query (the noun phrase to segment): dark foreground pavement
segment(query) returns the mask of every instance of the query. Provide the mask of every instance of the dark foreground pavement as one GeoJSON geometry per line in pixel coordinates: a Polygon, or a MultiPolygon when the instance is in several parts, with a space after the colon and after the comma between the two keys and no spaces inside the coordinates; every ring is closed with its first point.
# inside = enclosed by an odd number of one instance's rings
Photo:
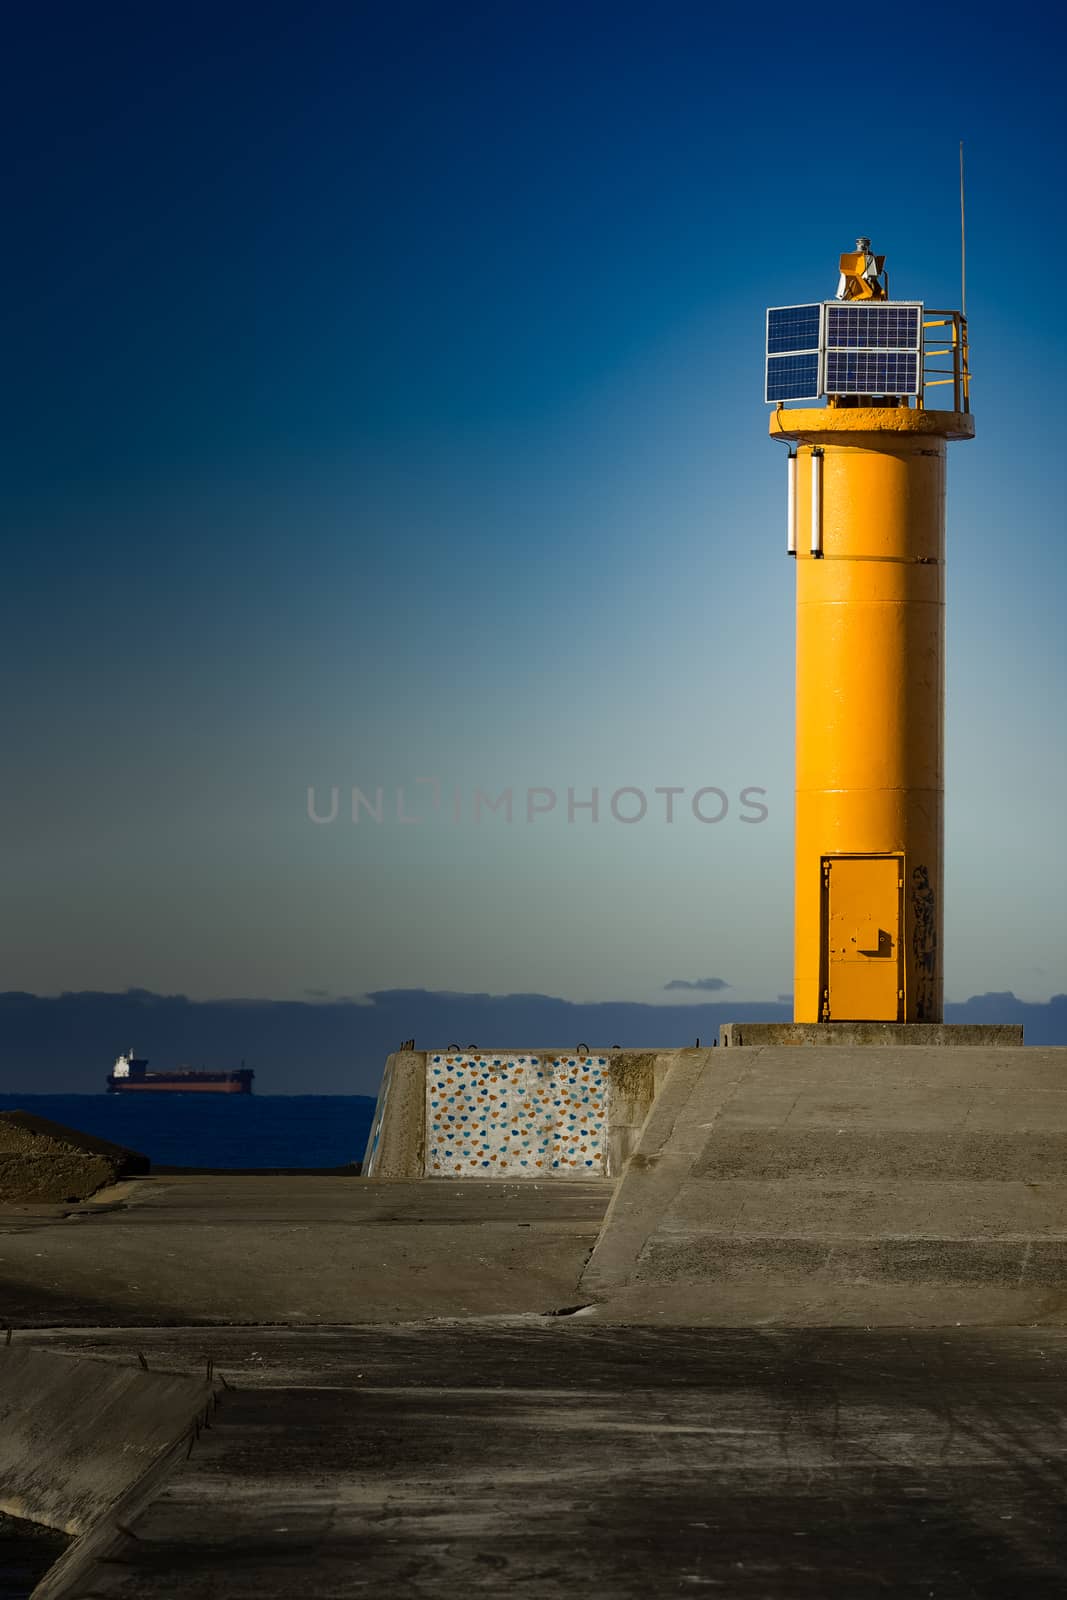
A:
{"type": "Polygon", "coordinates": [[[1067,1587],[1067,1334],[1059,1330],[666,1329],[607,1327],[579,1317],[321,1329],[220,1328],[21,1332],[18,1342],[128,1361],[139,1348],[152,1367],[193,1372],[206,1354],[235,1386],[186,1463],[74,1592],[87,1597],[289,1597],[501,1595],[643,1597],[706,1591],[743,1600],[795,1597],[1060,1597],[1067,1587]]]}
{"type": "Polygon", "coordinates": [[[27,1521],[10,1517],[0,1512],[0,1600],[23,1600],[67,1548],[69,1540],[65,1535],[27,1521]]]}

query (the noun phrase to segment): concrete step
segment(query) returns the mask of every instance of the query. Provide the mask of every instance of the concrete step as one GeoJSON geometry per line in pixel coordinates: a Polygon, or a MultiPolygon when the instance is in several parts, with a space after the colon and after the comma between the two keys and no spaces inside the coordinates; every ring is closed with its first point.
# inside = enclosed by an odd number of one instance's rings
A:
{"type": "Polygon", "coordinates": [[[877,1239],[883,1238],[1008,1239],[1029,1240],[1067,1238],[1067,1181],[1042,1182],[910,1179],[905,1177],[879,1178],[864,1176],[845,1179],[746,1178],[714,1182],[695,1177],[682,1186],[661,1217],[658,1235],[706,1235],[726,1238],[877,1239]]]}
{"type": "Polygon", "coordinates": [[[692,1233],[675,1241],[659,1235],[645,1251],[633,1281],[646,1284],[758,1279],[765,1284],[772,1277],[781,1282],[858,1284],[875,1282],[971,1285],[979,1284],[1044,1288],[1067,1284],[1067,1235],[1043,1240],[922,1237],[871,1238],[738,1235],[728,1238],[692,1233]]]}
{"type": "Polygon", "coordinates": [[[740,1126],[723,1116],[692,1166],[692,1179],[832,1179],[857,1177],[879,1182],[904,1177],[942,1182],[1015,1180],[1027,1183],[1048,1183],[1067,1178],[1067,1132],[950,1130],[921,1128],[884,1129],[801,1126],[766,1128],[740,1126]]]}
{"type": "Polygon", "coordinates": [[[947,1289],[945,1320],[984,1320],[982,1294],[999,1296],[996,1313],[1029,1321],[1067,1318],[1067,1050],[1006,1048],[736,1048],[680,1054],[648,1118],[582,1280],[582,1291],[603,1304],[602,1315],[687,1321],[733,1320],[737,1306],[754,1296],[766,1318],[861,1316],[867,1293],[875,1315],[908,1321],[903,1295],[920,1289],[924,1318],[937,1313],[937,1293],[947,1289]],[[959,1318],[960,1292],[967,1296],[965,1317],[959,1318]]]}

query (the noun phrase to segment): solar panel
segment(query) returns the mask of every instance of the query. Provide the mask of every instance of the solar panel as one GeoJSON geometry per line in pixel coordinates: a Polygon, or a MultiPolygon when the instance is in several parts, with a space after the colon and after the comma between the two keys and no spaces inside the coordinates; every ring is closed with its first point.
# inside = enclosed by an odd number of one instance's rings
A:
{"type": "Polygon", "coordinates": [[[798,306],[769,309],[767,313],[767,355],[812,351],[819,350],[822,304],[811,304],[798,306]]]}
{"type": "Polygon", "coordinates": [[[918,393],[921,380],[922,305],[914,303],[850,303],[826,305],[824,390],[831,395],[909,395],[918,393]]]}
{"type": "Polygon", "coordinates": [[[919,358],[917,352],[883,351],[828,350],[826,354],[825,393],[841,395],[910,395],[918,392],[918,370],[919,358]]]}
{"type": "Polygon", "coordinates": [[[922,304],[917,302],[829,302],[768,309],[765,397],[768,403],[815,399],[828,395],[910,396],[922,393],[922,304]]]}
{"type": "Polygon", "coordinates": [[[820,394],[821,339],[824,308],[820,302],[790,307],[770,308],[767,313],[767,352],[765,394],[766,402],[818,398],[820,394]]]}
{"type": "Polygon", "coordinates": [[[768,356],[767,364],[765,398],[768,403],[789,400],[818,398],[820,394],[820,354],[817,349],[810,352],[768,356]]]}
{"type": "Polygon", "coordinates": [[[853,302],[827,305],[826,332],[826,348],[918,350],[921,339],[921,304],[903,304],[853,302]]]}

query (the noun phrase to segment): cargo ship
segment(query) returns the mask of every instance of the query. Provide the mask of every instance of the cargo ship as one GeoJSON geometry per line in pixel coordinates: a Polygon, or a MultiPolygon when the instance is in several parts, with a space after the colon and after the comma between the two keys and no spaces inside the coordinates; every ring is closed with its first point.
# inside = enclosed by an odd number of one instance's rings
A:
{"type": "Polygon", "coordinates": [[[216,1073],[185,1070],[163,1073],[148,1073],[148,1059],[136,1057],[133,1050],[119,1056],[107,1080],[108,1093],[177,1092],[186,1093],[251,1094],[254,1070],[243,1067],[235,1071],[216,1073]]]}

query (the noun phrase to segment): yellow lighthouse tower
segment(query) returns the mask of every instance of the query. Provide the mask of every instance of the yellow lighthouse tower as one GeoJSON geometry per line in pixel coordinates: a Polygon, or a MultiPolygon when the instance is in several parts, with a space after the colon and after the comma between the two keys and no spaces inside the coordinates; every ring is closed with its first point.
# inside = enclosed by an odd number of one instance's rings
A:
{"type": "Polygon", "coordinates": [[[863,240],[841,257],[837,299],[767,311],[766,401],[774,405],[769,433],[788,444],[787,547],[797,566],[794,1020],[799,1023],[942,1021],[943,777],[946,442],[973,437],[966,323],[962,312],[928,312],[921,302],[889,299],[883,259],[863,240]],[[926,407],[929,392],[951,400],[952,410],[926,407]]]}

